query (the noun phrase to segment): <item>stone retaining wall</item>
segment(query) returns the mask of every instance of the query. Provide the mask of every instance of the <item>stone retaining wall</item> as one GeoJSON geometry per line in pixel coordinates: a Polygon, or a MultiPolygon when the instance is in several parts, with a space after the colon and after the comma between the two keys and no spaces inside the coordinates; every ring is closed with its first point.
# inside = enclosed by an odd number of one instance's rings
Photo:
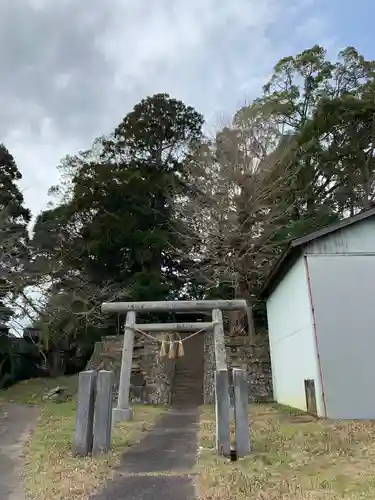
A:
{"type": "MultiPolygon", "coordinates": [[[[173,360],[161,360],[159,356],[160,344],[140,334],[135,335],[131,380],[130,397],[131,402],[150,404],[168,404],[170,396],[171,381],[173,372],[173,360]]],[[[105,369],[114,371],[114,385],[113,390],[114,398],[117,399],[121,366],[121,361],[123,341],[123,336],[105,337],[101,342],[96,342],[93,354],[86,368],[87,370],[96,369],[105,369]]]]}
{"type": "MultiPolygon", "coordinates": [[[[272,376],[269,349],[268,335],[264,334],[250,336],[247,332],[242,335],[231,336],[227,335],[225,337],[228,369],[237,368],[246,369],[249,377],[249,400],[254,401],[271,401],[273,397],[272,390],[272,376]]],[[[204,398],[205,404],[210,404],[214,402],[214,348],[212,334],[210,339],[208,334],[205,349],[205,363],[204,398]]]]}
{"type": "MultiPolygon", "coordinates": [[[[170,400],[174,365],[174,360],[159,358],[160,343],[136,333],[135,339],[131,383],[131,390],[130,397],[132,402],[155,404],[168,404],[170,400]]],[[[225,336],[227,355],[228,368],[242,368],[247,370],[249,378],[249,399],[253,401],[272,401],[272,380],[269,350],[268,337],[265,333],[250,337],[247,332],[243,335],[225,336]]],[[[117,398],[120,372],[123,336],[117,336],[106,338],[96,344],[92,357],[85,369],[103,369],[114,370],[114,397],[117,398]]],[[[214,402],[214,370],[215,366],[213,333],[208,331],[205,335],[204,352],[204,404],[210,404],[214,402]]]]}

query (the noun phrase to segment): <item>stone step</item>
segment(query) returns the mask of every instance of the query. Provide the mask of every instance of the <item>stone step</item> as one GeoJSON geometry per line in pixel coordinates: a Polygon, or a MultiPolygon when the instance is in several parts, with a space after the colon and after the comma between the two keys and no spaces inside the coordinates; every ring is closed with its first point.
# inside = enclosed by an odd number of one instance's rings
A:
{"type": "Polygon", "coordinates": [[[180,391],[182,390],[186,391],[190,390],[193,392],[200,389],[202,386],[202,384],[199,385],[197,384],[193,386],[191,385],[178,385],[173,387],[174,392],[180,391]]]}
{"type": "Polygon", "coordinates": [[[196,390],[200,389],[202,386],[202,384],[197,384],[193,385],[174,385],[173,388],[174,392],[176,392],[180,390],[190,390],[193,392],[196,390]]]}
{"type": "Polygon", "coordinates": [[[174,393],[174,398],[172,399],[177,399],[182,397],[184,398],[188,397],[189,398],[197,398],[202,396],[203,388],[202,391],[196,391],[193,393],[190,391],[178,392],[174,393]]]}
{"type": "Polygon", "coordinates": [[[188,366],[186,367],[177,367],[175,370],[175,374],[186,374],[184,373],[191,375],[195,374],[198,375],[201,370],[202,369],[198,366],[196,366],[192,368],[188,366]]]}
{"type": "Polygon", "coordinates": [[[201,387],[192,388],[190,387],[183,387],[179,388],[174,388],[174,393],[175,395],[181,393],[189,393],[193,394],[197,392],[201,393],[200,392],[204,389],[201,387]]]}
{"type": "Polygon", "coordinates": [[[203,403],[203,384],[204,362],[204,337],[199,335],[184,342],[184,356],[180,358],[176,361],[172,390],[172,405],[179,404],[183,405],[189,404],[198,405],[203,403]]]}
{"type": "Polygon", "coordinates": [[[190,381],[186,381],[174,380],[173,382],[173,386],[176,388],[179,387],[196,387],[202,385],[202,382],[200,381],[196,381],[192,382],[190,381]]]}

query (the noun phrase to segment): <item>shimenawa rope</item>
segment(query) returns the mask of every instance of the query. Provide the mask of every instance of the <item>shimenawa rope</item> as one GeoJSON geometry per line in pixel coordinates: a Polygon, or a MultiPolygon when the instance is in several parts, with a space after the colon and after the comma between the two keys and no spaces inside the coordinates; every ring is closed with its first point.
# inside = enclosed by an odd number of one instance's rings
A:
{"type": "Polygon", "coordinates": [[[160,342],[161,344],[160,357],[164,357],[168,355],[169,358],[172,359],[178,358],[184,356],[183,342],[190,339],[206,330],[212,326],[220,322],[215,321],[209,327],[205,327],[182,339],[180,335],[177,332],[178,340],[173,340],[172,334],[168,334],[168,340],[164,339],[159,339],[154,336],[147,333],[133,326],[134,331],[143,335],[151,339],[156,342],[160,342]],[[169,348],[167,353],[166,341],[169,343],[169,348]],[[177,344],[177,349],[175,345],[175,344],[177,344]]]}

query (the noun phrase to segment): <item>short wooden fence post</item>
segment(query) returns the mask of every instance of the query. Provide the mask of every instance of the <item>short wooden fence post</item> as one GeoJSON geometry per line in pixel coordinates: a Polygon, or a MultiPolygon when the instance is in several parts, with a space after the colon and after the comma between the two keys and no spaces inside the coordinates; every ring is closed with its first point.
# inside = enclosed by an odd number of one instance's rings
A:
{"type": "Polygon", "coordinates": [[[93,370],[89,371],[84,371],[79,374],[78,385],[76,423],[73,445],[73,454],[80,456],[86,456],[92,452],[93,440],[93,425],[97,372],[93,370]]]}
{"type": "Polygon", "coordinates": [[[236,451],[237,458],[245,457],[250,451],[251,444],[250,441],[250,428],[249,423],[248,400],[249,397],[248,392],[247,374],[245,370],[233,368],[233,380],[235,400],[234,410],[235,420],[236,451]]]}
{"type": "Polygon", "coordinates": [[[98,372],[94,418],[93,433],[93,454],[105,453],[109,452],[111,439],[112,417],[112,397],[113,375],[112,371],[102,370],[98,372]]]}

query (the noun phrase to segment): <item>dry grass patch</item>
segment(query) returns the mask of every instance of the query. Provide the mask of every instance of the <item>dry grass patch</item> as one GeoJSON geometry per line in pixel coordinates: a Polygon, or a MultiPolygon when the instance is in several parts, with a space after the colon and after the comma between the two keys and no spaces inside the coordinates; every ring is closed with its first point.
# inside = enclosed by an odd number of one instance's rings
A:
{"type": "Polygon", "coordinates": [[[54,378],[36,378],[22,381],[5,390],[0,390],[0,401],[6,401],[11,403],[28,404],[39,405],[44,403],[43,397],[51,390],[58,386],[65,387],[70,394],[75,395],[77,391],[78,379],[77,374],[72,376],[65,376],[54,378]]]}
{"type": "Polygon", "coordinates": [[[90,494],[99,489],[112,474],[113,468],[119,464],[121,455],[129,447],[140,440],[144,431],[148,430],[165,411],[164,407],[145,405],[134,405],[134,421],[117,424],[113,429],[111,452],[106,456],[79,458],[72,455],[71,449],[75,426],[76,406],[75,398],[71,401],[58,404],[44,401],[43,397],[50,389],[59,385],[69,388],[73,394],[77,385],[77,377],[65,377],[60,379],[37,379],[21,383],[0,394],[0,399],[10,402],[38,404],[40,411],[40,415],[37,426],[25,448],[25,463],[24,476],[29,500],[82,500],[87,498],[90,494]]]}
{"type": "Polygon", "coordinates": [[[236,462],[231,462],[217,457],[214,451],[215,420],[213,409],[207,406],[202,409],[200,432],[200,454],[198,464],[200,475],[199,483],[201,500],[244,500],[250,498],[254,500],[309,500],[316,499],[335,500],[339,499],[358,500],[362,498],[375,498],[375,422],[364,421],[360,422],[346,421],[339,422],[318,420],[294,410],[273,405],[257,405],[251,407],[252,442],[253,450],[251,456],[236,462]]]}

